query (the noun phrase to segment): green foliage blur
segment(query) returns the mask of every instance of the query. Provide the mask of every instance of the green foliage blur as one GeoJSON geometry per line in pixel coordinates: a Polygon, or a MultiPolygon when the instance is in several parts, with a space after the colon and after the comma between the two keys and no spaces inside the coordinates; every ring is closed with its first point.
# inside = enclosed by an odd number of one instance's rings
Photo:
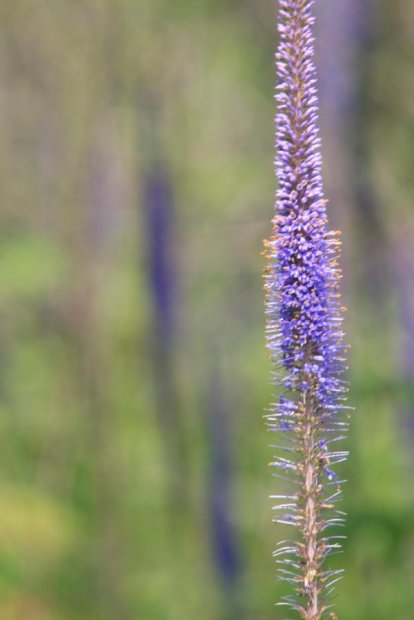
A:
{"type": "MultiPolygon", "coordinates": [[[[282,620],[284,614],[275,604],[285,590],[277,580],[272,551],[285,532],[273,524],[269,495],[279,488],[268,467],[273,439],[265,430],[263,415],[271,400],[270,369],[264,346],[261,241],[270,235],[275,186],[273,171],[273,103],[276,1],[259,0],[1,0],[0,15],[0,620],[282,620]],[[173,318],[166,338],[151,277],[151,246],[154,253],[170,234],[167,264],[171,266],[173,318]],[[164,200],[173,204],[167,231],[150,239],[147,180],[163,171],[164,200]],[[223,540],[214,528],[216,494],[226,527],[223,540]]],[[[414,141],[414,11],[412,0],[371,3],[369,44],[356,44],[350,27],[346,47],[332,52],[336,32],[321,29],[322,134],[331,223],[343,230],[343,283],[351,385],[350,403],[355,407],[349,440],[351,456],[344,469],[347,543],[337,563],[347,569],[336,598],[340,620],[412,620],[414,604],[414,141]],[[339,72],[325,64],[334,52],[355,94],[347,112],[326,104],[339,72]]],[[[343,4],[352,0],[328,0],[325,6],[343,4]]]]}

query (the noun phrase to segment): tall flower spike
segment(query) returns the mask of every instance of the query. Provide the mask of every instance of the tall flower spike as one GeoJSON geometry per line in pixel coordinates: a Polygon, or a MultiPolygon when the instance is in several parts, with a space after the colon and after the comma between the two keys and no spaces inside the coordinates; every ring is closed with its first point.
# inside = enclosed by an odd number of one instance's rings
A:
{"type": "Polygon", "coordinates": [[[292,488],[288,495],[270,496],[277,500],[275,521],[296,528],[296,534],[291,541],[280,543],[274,554],[280,566],[280,577],[294,584],[295,594],[286,597],[281,604],[290,606],[303,620],[321,620],[329,617],[329,596],[342,571],[327,569],[325,559],[340,548],[340,536],[329,535],[330,527],[342,524],[344,513],[336,509],[341,483],[335,472],[335,465],[346,459],[347,453],[334,447],[344,436],[347,426],[345,400],[346,384],[342,379],[344,349],[340,301],[338,291],[339,272],[337,262],[339,247],[338,234],[328,231],[325,199],[322,186],[320,144],[317,125],[318,105],[314,52],[312,0],[280,0],[279,25],[280,41],[276,57],[278,69],[275,168],[279,186],[271,240],[266,244],[268,261],[265,277],[267,328],[267,346],[275,366],[273,378],[281,394],[267,416],[268,428],[279,436],[277,453],[271,465],[278,471],[276,475],[290,481],[292,488]]]}

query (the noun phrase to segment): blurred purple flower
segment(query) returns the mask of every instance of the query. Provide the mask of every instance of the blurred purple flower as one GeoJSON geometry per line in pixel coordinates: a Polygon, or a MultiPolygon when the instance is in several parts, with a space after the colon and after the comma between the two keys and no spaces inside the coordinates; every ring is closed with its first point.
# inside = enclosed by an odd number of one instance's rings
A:
{"type": "Polygon", "coordinates": [[[209,357],[211,364],[209,387],[207,395],[207,434],[209,454],[208,463],[209,474],[207,511],[211,538],[211,546],[215,567],[219,578],[223,596],[223,616],[228,620],[241,620],[245,615],[240,594],[240,581],[242,573],[241,556],[239,552],[237,531],[233,520],[234,462],[232,446],[233,433],[232,424],[232,406],[228,399],[225,387],[225,378],[221,369],[220,355],[214,340],[209,357]]]}
{"type": "Polygon", "coordinates": [[[145,235],[147,243],[147,259],[148,281],[152,306],[151,318],[152,324],[152,350],[154,395],[166,471],[168,476],[166,492],[172,517],[178,518],[183,506],[188,505],[188,454],[185,424],[175,370],[177,305],[178,301],[178,275],[176,265],[176,231],[174,193],[174,187],[167,163],[159,156],[154,156],[144,177],[144,191],[143,196],[145,235]]]}
{"type": "Polygon", "coordinates": [[[340,547],[337,536],[327,536],[326,529],[342,523],[344,514],[334,508],[340,494],[340,482],[332,467],[346,459],[347,453],[341,450],[334,450],[331,444],[342,439],[348,423],[344,419],[346,383],[342,379],[344,349],[341,310],[338,291],[339,270],[337,266],[338,244],[337,233],[328,232],[326,206],[322,187],[320,145],[317,123],[318,105],[314,51],[312,0],[280,0],[279,23],[280,40],[277,56],[278,83],[276,98],[279,105],[276,120],[276,173],[279,184],[273,234],[267,245],[269,263],[265,278],[267,298],[267,343],[272,359],[278,366],[278,372],[274,374],[275,383],[282,388],[282,394],[267,417],[269,429],[283,436],[278,455],[271,464],[285,477],[297,484],[295,493],[271,496],[283,502],[274,507],[278,512],[276,522],[296,527],[299,538],[293,542],[282,542],[274,554],[282,565],[280,569],[281,578],[294,584],[296,595],[286,597],[282,603],[296,610],[304,620],[321,620],[328,608],[327,598],[342,571],[325,569],[325,558],[340,547]]]}
{"type": "Polygon", "coordinates": [[[170,339],[174,331],[175,274],[173,254],[174,203],[171,184],[165,165],[156,161],[146,177],[145,197],[148,237],[148,257],[150,281],[154,303],[154,309],[159,336],[165,339],[170,339]]]}

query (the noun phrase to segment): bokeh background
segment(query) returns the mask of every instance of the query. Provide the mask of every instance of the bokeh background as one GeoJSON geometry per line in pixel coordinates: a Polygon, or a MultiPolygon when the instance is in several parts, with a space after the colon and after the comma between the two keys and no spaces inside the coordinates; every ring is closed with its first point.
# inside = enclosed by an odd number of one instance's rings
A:
{"type": "MultiPolygon", "coordinates": [[[[266,0],[0,0],[0,620],[281,620],[283,613],[274,604],[282,593],[271,554],[277,540],[286,534],[273,525],[269,495],[279,487],[267,466],[272,454],[262,416],[271,398],[269,364],[264,347],[261,240],[269,236],[275,186],[273,171],[273,103],[276,1],[266,0]]],[[[343,230],[343,291],[350,356],[351,402],[356,408],[349,439],[351,457],[344,469],[346,511],[345,577],[338,589],[337,612],[342,620],[413,620],[414,596],[414,7],[412,0],[316,0],[324,169],[332,227],[343,230]]]]}

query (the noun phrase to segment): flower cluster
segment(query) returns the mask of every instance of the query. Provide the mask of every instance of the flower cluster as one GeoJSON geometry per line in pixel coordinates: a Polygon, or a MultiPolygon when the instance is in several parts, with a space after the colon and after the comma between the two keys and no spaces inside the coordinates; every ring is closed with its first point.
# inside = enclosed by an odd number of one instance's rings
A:
{"type": "Polygon", "coordinates": [[[340,495],[340,484],[334,466],[346,458],[346,452],[335,448],[335,442],[342,440],[347,426],[344,403],[346,384],[342,379],[344,351],[341,310],[338,289],[339,273],[337,262],[339,241],[337,233],[328,232],[326,202],[322,188],[320,142],[317,123],[318,107],[314,53],[312,0],[280,0],[279,25],[280,40],[277,55],[278,82],[276,96],[278,108],[276,119],[276,155],[275,167],[278,184],[277,200],[271,240],[267,244],[268,264],[265,275],[267,326],[267,343],[272,359],[276,364],[273,381],[280,387],[281,394],[267,417],[269,429],[283,437],[273,464],[281,477],[296,483],[295,490],[287,495],[273,495],[282,502],[274,507],[278,515],[275,521],[296,527],[298,533],[293,541],[281,543],[274,554],[281,565],[281,577],[295,584],[295,595],[289,596],[281,603],[291,606],[305,620],[322,620],[329,609],[328,596],[341,571],[326,569],[325,559],[340,547],[339,537],[330,535],[328,529],[341,523],[344,515],[335,507],[340,495]]]}

